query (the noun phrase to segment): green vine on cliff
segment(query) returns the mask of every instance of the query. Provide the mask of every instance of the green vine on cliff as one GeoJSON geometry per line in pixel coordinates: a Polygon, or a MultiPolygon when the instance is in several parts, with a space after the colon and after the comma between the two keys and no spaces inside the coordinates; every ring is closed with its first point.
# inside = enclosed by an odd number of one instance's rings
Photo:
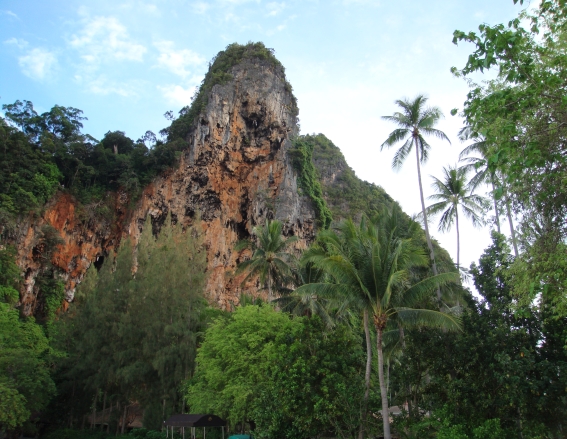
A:
{"type": "MultiPolygon", "coordinates": [[[[206,107],[210,93],[213,87],[218,84],[225,84],[233,78],[231,71],[233,67],[239,64],[246,59],[257,59],[266,61],[275,68],[281,69],[282,72],[286,71],[281,63],[274,55],[274,50],[266,47],[262,42],[254,43],[250,42],[244,46],[237,43],[233,43],[227,46],[225,50],[221,51],[213,58],[209,64],[209,69],[194,96],[191,105],[183,108],[180,112],[180,116],[172,122],[171,126],[161,132],[167,134],[168,141],[186,137],[196,119],[206,107]]],[[[292,100],[291,111],[293,116],[297,116],[299,111],[296,100],[292,93],[292,100]]],[[[285,83],[285,89],[291,93],[292,89],[291,84],[287,80],[283,79],[285,83]]]]}
{"type": "Polygon", "coordinates": [[[313,151],[313,144],[297,137],[293,142],[293,147],[289,152],[294,168],[297,170],[299,178],[299,184],[304,193],[310,197],[314,204],[322,229],[328,229],[332,221],[332,214],[323,196],[322,187],[315,168],[312,161],[313,151]]]}

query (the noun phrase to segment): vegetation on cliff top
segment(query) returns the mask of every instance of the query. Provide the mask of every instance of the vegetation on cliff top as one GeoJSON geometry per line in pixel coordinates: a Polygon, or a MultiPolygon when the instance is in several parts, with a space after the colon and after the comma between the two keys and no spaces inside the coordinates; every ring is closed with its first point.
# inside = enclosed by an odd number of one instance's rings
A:
{"type": "Polygon", "coordinates": [[[5,118],[0,118],[0,234],[9,230],[17,215],[26,214],[43,206],[59,188],[68,190],[85,205],[100,202],[109,191],[125,190],[133,197],[158,174],[173,165],[177,154],[183,147],[177,142],[164,143],[149,131],[135,142],[120,131],[108,132],[100,142],[82,131],[84,118],[82,111],[71,107],[54,106],[50,111],[38,115],[30,101],[17,102],[4,106],[5,118]]]}

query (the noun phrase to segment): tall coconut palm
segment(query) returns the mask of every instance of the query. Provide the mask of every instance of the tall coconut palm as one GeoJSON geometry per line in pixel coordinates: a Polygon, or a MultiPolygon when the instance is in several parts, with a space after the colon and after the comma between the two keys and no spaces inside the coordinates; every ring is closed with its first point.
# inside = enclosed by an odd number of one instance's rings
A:
{"type": "Polygon", "coordinates": [[[483,224],[482,216],[486,205],[486,200],[481,196],[468,192],[469,183],[466,180],[466,169],[454,167],[443,168],[444,177],[442,181],[432,175],[433,181],[432,186],[435,192],[427,199],[438,201],[426,209],[428,214],[434,216],[441,213],[438,229],[440,231],[448,231],[455,223],[457,236],[457,267],[460,267],[460,240],[459,217],[459,207],[465,217],[471,220],[474,226],[479,226],[483,224]]]}
{"type": "Polygon", "coordinates": [[[364,218],[358,226],[351,221],[346,221],[339,226],[337,231],[324,231],[319,234],[316,245],[305,255],[308,261],[325,271],[327,278],[325,282],[306,284],[298,288],[294,294],[299,296],[316,294],[338,307],[362,314],[367,348],[366,384],[360,436],[365,425],[370,382],[370,370],[372,355],[369,322],[373,322],[377,337],[378,369],[384,426],[384,438],[391,439],[388,412],[388,400],[384,373],[383,334],[390,320],[402,327],[421,326],[435,326],[449,328],[459,328],[459,323],[456,318],[437,311],[416,308],[439,286],[458,281],[458,273],[444,273],[424,279],[412,285],[410,271],[414,267],[427,266],[427,256],[411,238],[406,238],[402,232],[401,215],[399,208],[395,208],[375,221],[367,222],[364,218]]]}
{"type": "Polygon", "coordinates": [[[272,289],[274,282],[285,277],[290,275],[291,271],[290,267],[294,259],[293,255],[288,251],[291,244],[297,241],[297,237],[294,236],[284,240],[282,233],[282,224],[279,220],[267,221],[264,226],[255,226],[252,233],[257,239],[257,243],[249,240],[240,241],[236,246],[234,250],[241,251],[245,249],[249,249],[253,252],[251,258],[239,264],[236,271],[236,274],[247,272],[247,276],[244,278],[243,283],[258,275],[262,284],[267,286],[268,292],[268,301],[273,300],[272,289]]]}
{"type": "MultiPolygon", "coordinates": [[[[403,144],[396,152],[391,166],[396,170],[402,167],[405,160],[414,147],[416,158],[418,179],[422,212],[427,243],[429,250],[434,275],[438,274],[435,258],[434,250],[429,231],[422,185],[420,164],[426,162],[431,147],[423,136],[432,136],[442,140],[446,140],[451,143],[446,134],[434,127],[443,116],[441,110],[436,107],[426,107],[428,98],[423,95],[419,95],[411,100],[405,98],[394,102],[401,108],[401,112],[396,112],[391,116],[383,116],[382,119],[395,123],[399,127],[391,132],[385,142],[381,145],[381,149],[389,148],[403,141],[403,144]]],[[[438,287],[437,292],[437,299],[441,301],[441,293],[438,287]]]]}
{"type": "Polygon", "coordinates": [[[459,160],[465,162],[463,168],[467,171],[474,171],[475,175],[471,179],[469,183],[471,192],[483,183],[490,184],[492,188],[492,196],[494,205],[497,230],[501,234],[499,215],[499,211],[496,194],[496,186],[501,185],[503,189],[508,220],[510,228],[510,233],[516,258],[518,255],[518,249],[515,230],[512,217],[510,203],[504,182],[499,183],[497,172],[489,167],[489,160],[488,162],[489,151],[488,146],[484,138],[479,134],[473,131],[469,125],[459,131],[459,137],[462,141],[469,140],[473,140],[473,143],[466,147],[459,155],[459,160]],[[480,157],[473,156],[476,152],[480,157]]]}

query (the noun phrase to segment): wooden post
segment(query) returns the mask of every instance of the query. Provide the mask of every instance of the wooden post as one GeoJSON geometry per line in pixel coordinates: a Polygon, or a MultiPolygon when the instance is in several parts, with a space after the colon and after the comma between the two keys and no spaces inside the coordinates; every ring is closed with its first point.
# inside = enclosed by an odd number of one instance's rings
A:
{"type": "Polygon", "coordinates": [[[121,434],[124,434],[125,430],[126,419],[128,407],[128,405],[125,405],[123,414],[121,430],[121,434]]]}
{"type": "Polygon", "coordinates": [[[96,420],[96,406],[98,395],[99,389],[97,388],[94,399],[93,404],[93,408],[91,422],[91,430],[93,430],[95,426],[96,420]]]}
{"type": "Polygon", "coordinates": [[[116,405],[117,409],[118,419],[115,434],[115,436],[118,436],[118,434],[120,426],[120,405],[118,400],[116,405]]]}
{"type": "Polygon", "coordinates": [[[108,417],[107,418],[107,433],[109,433],[110,423],[111,417],[113,412],[113,408],[112,401],[110,404],[108,417]]]}
{"type": "Polygon", "coordinates": [[[104,395],[103,398],[103,404],[102,415],[103,419],[101,419],[101,431],[105,430],[104,429],[104,426],[103,421],[105,413],[106,405],[107,390],[105,389],[104,395]]]}

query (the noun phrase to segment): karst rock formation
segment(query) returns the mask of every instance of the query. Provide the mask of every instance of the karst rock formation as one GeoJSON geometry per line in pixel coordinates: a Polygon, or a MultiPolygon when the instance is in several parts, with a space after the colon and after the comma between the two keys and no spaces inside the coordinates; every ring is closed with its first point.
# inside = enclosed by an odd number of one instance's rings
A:
{"type": "MultiPolygon", "coordinates": [[[[186,137],[186,147],[176,167],[157,178],[143,190],[142,196],[133,204],[126,194],[117,193],[112,221],[91,221],[71,195],[61,192],[50,201],[40,217],[30,218],[20,226],[15,242],[18,253],[18,263],[25,275],[20,307],[25,315],[34,314],[41,302],[35,282],[42,264],[41,238],[47,224],[52,226],[64,241],[50,257],[66,284],[66,302],[72,301],[76,287],[91,264],[103,261],[127,236],[136,242],[149,217],[156,234],[169,213],[173,221],[184,225],[195,224],[201,227],[207,254],[208,274],[206,297],[211,304],[227,309],[237,303],[242,292],[241,279],[234,276],[234,271],[241,255],[233,249],[239,240],[249,238],[253,227],[273,218],[283,221],[285,235],[298,237],[297,248],[305,247],[314,236],[316,224],[315,214],[309,198],[298,193],[297,177],[288,154],[293,136],[298,134],[292,91],[286,84],[283,67],[259,59],[245,59],[231,69],[232,79],[225,83],[214,85],[208,96],[208,102],[186,137]]],[[[245,287],[247,294],[258,295],[266,294],[256,282],[245,287]]]]}

